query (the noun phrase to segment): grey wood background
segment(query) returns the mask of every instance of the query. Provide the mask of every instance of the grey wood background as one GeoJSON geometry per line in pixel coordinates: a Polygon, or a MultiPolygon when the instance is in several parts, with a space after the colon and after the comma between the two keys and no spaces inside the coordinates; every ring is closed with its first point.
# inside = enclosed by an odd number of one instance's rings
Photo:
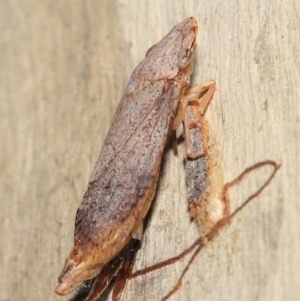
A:
{"type": "MultiPolygon", "coordinates": [[[[0,191],[1,195],[0,224],[1,233],[0,260],[0,300],[68,300],[55,295],[54,290],[59,272],[72,245],[75,213],[95,163],[102,143],[131,72],[149,48],[161,38],[177,23],[191,15],[199,21],[198,48],[194,84],[213,78],[217,83],[217,90],[206,114],[210,131],[210,144],[219,150],[218,166],[223,168],[225,181],[231,180],[253,163],[266,159],[274,159],[283,166],[267,189],[238,215],[199,255],[184,278],[182,288],[169,300],[291,300],[300,300],[300,220],[299,183],[300,126],[300,38],[299,1],[261,1],[257,0],[235,1],[147,1],[90,1],[13,0],[0,2],[0,191]]],[[[135,269],[145,267],[178,254],[192,243],[199,235],[197,225],[189,220],[187,209],[184,164],[184,145],[180,143],[178,158],[170,150],[166,151],[159,186],[135,269]]],[[[124,300],[160,300],[175,284],[189,257],[161,270],[130,281],[125,291],[124,300]]],[[[260,171],[245,184],[232,190],[232,198],[238,202],[244,200],[268,172],[260,171]]]]}

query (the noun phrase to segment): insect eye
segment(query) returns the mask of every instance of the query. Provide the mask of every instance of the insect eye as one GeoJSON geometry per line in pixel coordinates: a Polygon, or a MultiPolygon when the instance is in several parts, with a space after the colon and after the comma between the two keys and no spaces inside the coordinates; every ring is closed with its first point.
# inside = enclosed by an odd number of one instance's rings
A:
{"type": "Polygon", "coordinates": [[[181,68],[185,68],[190,62],[193,56],[193,52],[189,49],[181,49],[178,55],[178,67],[181,68]]]}

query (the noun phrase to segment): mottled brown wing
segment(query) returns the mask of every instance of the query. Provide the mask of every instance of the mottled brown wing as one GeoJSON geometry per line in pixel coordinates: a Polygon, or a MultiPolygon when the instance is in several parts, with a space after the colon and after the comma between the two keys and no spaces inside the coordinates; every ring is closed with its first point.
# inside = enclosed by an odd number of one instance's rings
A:
{"type": "MultiPolygon", "coordinates": [[[[150,83],[143,88],[130,95],[125,95],[118,109],[100,154],[97,164],[93,173],[82,203],[77,212],[75,227],[75,241],[88,238],[100,244],[102,240],[111,233],[113,228],[126,219],[129,213],[136,204],[150,188],[159,169],[161,158],[165,145],[174,102],[174,88],[171,82],[161,80],[150,83]],[[98,233],[101,228],[101,234],[98,233]]],[[[120,239],[128,237],[134,225],[129,225],[119,233],[120,239]]]]}

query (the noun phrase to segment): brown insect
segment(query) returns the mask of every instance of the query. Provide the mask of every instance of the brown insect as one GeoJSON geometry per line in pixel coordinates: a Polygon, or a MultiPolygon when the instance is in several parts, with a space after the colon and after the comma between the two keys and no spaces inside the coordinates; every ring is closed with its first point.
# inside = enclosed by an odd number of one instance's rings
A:
{"type": "Polygon", "coordinates": [[[208,81],[189,90],[191,73],[192,75],[196,47],[197,21],[192,16],[177,25],[159,42],[150,48],[145,57],[134,70],[119,105],[104,143],[81,204],[76,214],[74,240],[74,246],[66,260],[65,265],[59,277],[59,282],[56,288],[56,293],[60,295],[69,294],[88,280],[92,283],[86,301],[96,300],[100,295],[113,277],[118,274],[112,300],[120,300],[127,279],[124,275],[131,274],[135,253],[139,245],[142,233],[143,221],[155,194],[162,156],[168,136],[168,131],[176,129],[180,123],[184,122],[187,151],[187,155],[192,158],[202,156],[203,152],[192,153],[189,137],[190,131],[187,108],[191,102],[198,102],[200,110],[204,111],[215,89],[215,81],[208,81]]]}
{"type": "Polygon", "coordinates": [[[224,184],[223,173],[219,164],[218,151],[215,150],[215,146],[208,146],[208,133],[209,127],[204,117],[203,111],[199,109],[199,105],[195,105],[191,104],[188,108],[188,115],[190,127],[190,141],[192,152],[197,153],[203,153],[203,155],[195,159],[187,158],[185,166],[187,189],[187,198],[189,206],[189,211],[191,218],[195,219],[199,226],[199,230],[201,235],[205,234],[221,219],[229,214],[229,205],[225,200],[220,197],[221,189],[224,184]]]}
{"type": "Polygon", "coordinates": [[[204,227],[207,231],[204,235],[199,237],[186,249],[181,253],[164,261],[134,272],[131,276],[131,278],[139,277],[173,264],[191,253],[193,253],[179,276],[177,281],[173,288],[168,293],[162,297],[161,301],[168,301],[182,286],[184,277],[188,272],[190,267],[196,258],[203,249],[209,245],[207,244],[216,237],[226,225],[230,224],[234,217],[240,212],[253,200],[260,195],[264,189],[268,186],[281,166],[281,165],[271,160],[266,160],[257,163],[247,168],[237,177],[233,180],[223,185],[220,197],[223,203],[229,205],[230,204],[229,193],[230,189],[236,186],[254,171],[267,167],[271,168],[269,175],[261,184],[256,191],[251,194],[237,207],[230,213],[228,208],[228,212],[225,212],[224,216],[218,220],[214,225],[204,225],[204,227]]]}

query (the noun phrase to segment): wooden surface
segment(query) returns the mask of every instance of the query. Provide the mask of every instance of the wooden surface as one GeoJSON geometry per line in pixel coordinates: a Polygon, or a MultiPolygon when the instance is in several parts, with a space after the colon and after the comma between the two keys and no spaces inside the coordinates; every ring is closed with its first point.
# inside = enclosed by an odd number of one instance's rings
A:
{"type": "MultiPolygon", "coordinates": [[[[68,300],[54,294],[57,277],[72,246],[74,217],[113,115],[131,72],[150,46],[154,44],[178,22],[191,15],[199,21],[198,48],[194,83],[213,78],[217,83],[217,90],[206,114],[210,132],[210,145],[219,150],[217,164],[223,170],[225,181],[230,181],[252,164],[265,159],[274,159],[283,166],[267,189],[238,215],[198,256],[183,280],[182,287],[170,300],[254,300],[293,301],[300,300],[299,276],[300,272],[299,200],[300,126],[300,41],[299,1],[203,1],[57,1],[45,0],[29,1],[17,0],[13,1],[1,1],[0,8],[0,185],[1,199],[0,220],[1,236],[0,259],[0,300],[68,300]]],[[[178,158],[169,148],[165,153],[159,186],[135,268],[140,269],[178,254],[192,243],[199,235],[197,225],[189,220],[187,209],[184,164],[184,144],[180,143],[178,158]]],[[[129,282],[123,300],[160,300],[175,284],[189,257],[173,265],[129,282]]],[[[247,184],[232,190],[232,198],[241,203],[254,190],[255,180],[260,183],[261,171],[247,184]]]]}

